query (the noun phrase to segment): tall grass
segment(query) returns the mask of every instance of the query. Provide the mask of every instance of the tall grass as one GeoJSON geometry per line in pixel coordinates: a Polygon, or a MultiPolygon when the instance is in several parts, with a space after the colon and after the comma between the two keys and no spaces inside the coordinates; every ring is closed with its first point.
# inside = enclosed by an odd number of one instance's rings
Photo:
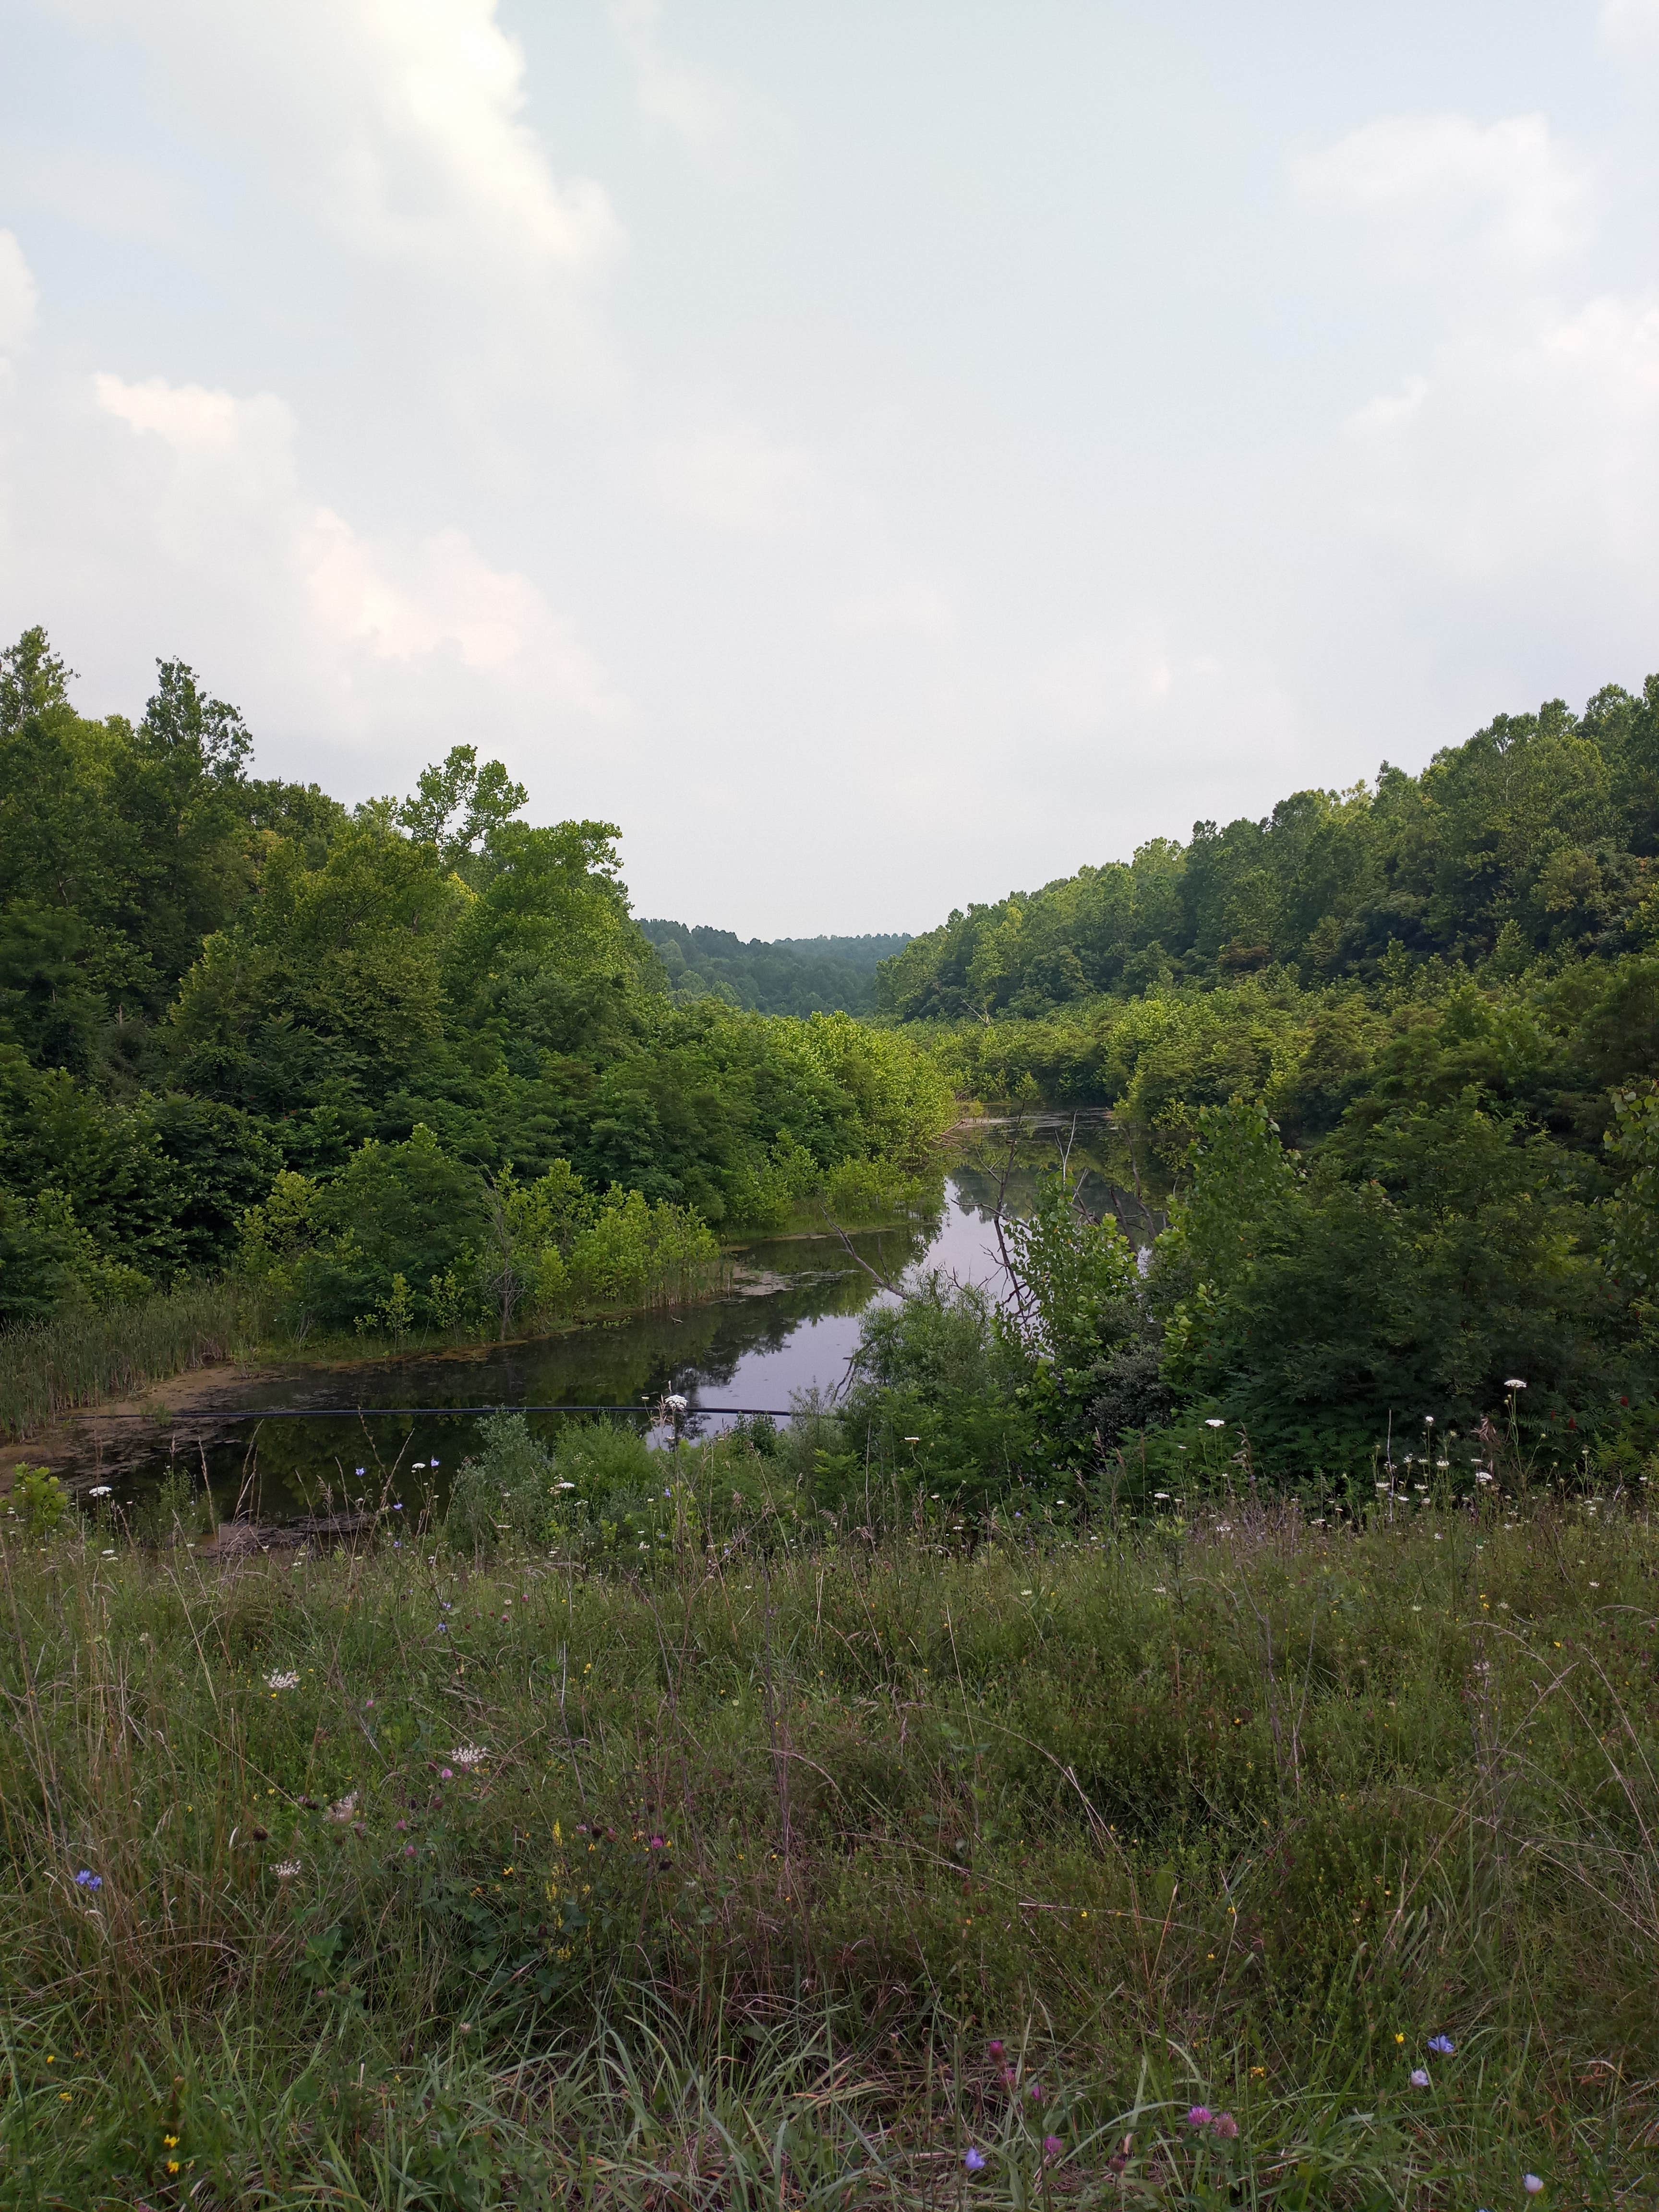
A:
{"type": "Polygon", "coordinates": [[[0,1877],[0,2200],[25,2205],[175,2204],[775,2203],[1521,2204],[1526,2172],[1555,2201],[1612,2204],[1653,2185],[1659,2112],[1659,1716],[1653,1694],[1658,1530],[1617,1501],[1419,1513],[1409,1524],[1315,1528],[1291,1511],[1237,1511],[1027,1545],[1002,1534],[808,1540],[774,1499],[707,1543],[715,1488],[744,1474],[741,1438],[690,1456],[667,1500],[708,1495],[635,1573],[591,1573],[544,1551],[465,1558],[390,1514],[384,1540],[332,1557],[138,1555],[108,1527],[4,1545],[0,1877]]]}
{"type": "Polygon", "coordinates": [[[158,1292],[126,1305],[66,1312],[44,1322],[0,1336],[0,1437],[25,1437],[52,1416],[104,1397],[134,1391],[154,1381],[251,1349],[265,1317],[258,1293],[231,1282],[158,1292]]]}

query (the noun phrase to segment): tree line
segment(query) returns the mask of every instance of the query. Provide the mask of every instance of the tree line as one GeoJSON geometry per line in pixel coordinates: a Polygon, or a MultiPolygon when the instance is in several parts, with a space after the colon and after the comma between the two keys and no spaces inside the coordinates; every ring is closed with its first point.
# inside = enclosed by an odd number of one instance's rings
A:
{"type": "Polygon", "coordinates": [[[112,1303],[234,1266],[272,1284],[295,1328],[472,1325],[588,1296],[636,1296],[710,1263],[715,1231],[779,1223],[811,1193],[913,1164],[951,1112],[948,1088],[925,1050],[836,1014],[769,1019],[713,996],[677,998],[657,951],[633,921],[609,823],[527,823],[525,790],[471,745],[458,744],[408,794],[347,807],[315,786],[257,777],[246,722],[180,662],[165,662],[142,717],[85,717],[70,701],[70,672],[37,628],[0,659],[0,1323],[36,1320],[76,1303],[112,1303]]]}

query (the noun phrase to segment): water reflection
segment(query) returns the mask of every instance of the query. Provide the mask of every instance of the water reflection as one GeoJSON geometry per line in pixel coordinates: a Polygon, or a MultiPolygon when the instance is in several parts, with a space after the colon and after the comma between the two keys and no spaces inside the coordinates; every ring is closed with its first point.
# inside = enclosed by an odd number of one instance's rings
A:
{"type": "MultiPolygon", "coordinates": [[[[1011,1149],[1007,1125],[986,1125],[954,1157],[934,1213],[875,1230],[757,1239],[733,1250],[736,1274],[728,1293],[702,1304],[576,1328],[530,1341],[353,1364],[289,1363],[216,1386],[211,1402],[167,1419],[120,1424],[91,1421],[56,1465],[79,1491],[108,1483],[117,1509],[142,1509],[169,1472],[207,1482],[216,1518],[243,1512],[270,1522],[394,1500],[411,1518],[441,1507],[451,1473],[476,1445],[483,1409],[504,1404],[547,1408],[603,1406],[640,1409],[623,1416],[647,1423],[665,1393],[678,1392],[690,1402],[692,1433],[708,1433],[750,1410],[787,1414],[798,1393],[837,1391],[845,1383],[866,1310],[892,1285],[933,1267],[994,1290],[1002,1277],[992,1218],[1000,1199],[1016,1214],[1030,1204],[1040,1168],[1067,1146],[1085,1207],[1097,1216],[1111,1210],[1138,1243],[1159,1226],[1156,1214],[1116,1181],[1109,1131],[1047,1118],[1021,1128],[1011,1149]],[[228,1416],[301,1408],[307,1419],[229,1419],[228,1416]],[[376,1407],[422,1409],[376,1414],[376,1407]]],[[[530,1413],[532,1426],[550,1437],[565,1416],[551,1409],[530,1413]]]]}

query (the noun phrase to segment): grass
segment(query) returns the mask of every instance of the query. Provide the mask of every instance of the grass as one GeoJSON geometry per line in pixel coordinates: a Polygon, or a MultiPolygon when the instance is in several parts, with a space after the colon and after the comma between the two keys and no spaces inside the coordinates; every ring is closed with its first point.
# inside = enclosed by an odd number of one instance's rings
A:
{"type": "Polygon", "coordinates": [[[118,1396],[210,1362],[247,1353],[256,1342],[266,1319],[257,1297],[233,1284],[191,1285],[169,1292],[155,1292],[127,1305],[72,1310],[42,1323],[0,1335],[0,1438],[24,1437],[55,1415],[109,1396],[118,1396]]]}
{"type": "MultiPolygon", "coordinates": [[[[16,2206],[671,2204],[1519,2206],[1530,2172],[1544,2205],[1650,2202],[1659,2177],[1659,1711],[1653,1694],[1659,1530],[1625,1500],[1492,1500],[1356,1528],[1223,1505],[1188,1521],[1018,1541],[1006,1530],[808,1540],[766,1502],[629,1574],[591,1572],[544,1552],[468,1559],[416,1528],[353,1554],[215,1560],[186,1547],[139,1553],[105,1527],[4,1543],[0,1781],[0,2202],[16,2206]],[[1237,2136],[1187,2120],[1195,2104],[1237,2121],[1237,2136]]],[[[742,1440],[685,1455],[680,1482],[708,1504],[741,1474],[742,1440]]]]}

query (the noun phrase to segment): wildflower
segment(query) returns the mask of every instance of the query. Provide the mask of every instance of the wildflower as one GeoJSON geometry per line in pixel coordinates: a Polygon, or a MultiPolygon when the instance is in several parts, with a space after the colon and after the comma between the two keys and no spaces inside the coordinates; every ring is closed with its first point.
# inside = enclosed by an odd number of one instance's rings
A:
{"type": "Polygon", "coordinates": [[[1223,1419],[1217,1417],[1206,1418],[1206,1425],[1212,1429],[1218,1429],[1225,1425],[1223,1419]]]}
{"type": "Polygon", "coordinates": [[[171,2175],[176,2175],[180,2170],[179,2162],[175,2159],[170,2159],[166,2161],[166,2170],[171,2175]]]}
{"type": "Polygon", "coordinates": [[[1534,2174],[1528,2172],[1522,2176],[1522,2187],[1528,2195],[1536,2195],[1543,2191],[1545,2185],[1541,2178],[1534,2174]]]}
{"type": "Polygon", "coordinates": [[[970,2146],[964,2154],[963,2162],[966,2170],[973,2174],[984,2171],[987,2163],[985,2154],[976,2147],[970,2146]]]}
{"type": "Polygon", "coordinates": [[[1051,2160],[1057,2159],[1062,2155],[1064,2149],[1063,2140],[1055,2135],[1050,2134],[1043,2138],[1042,2147],[1045,2158],[1051,2160]]]}
{"type": "Polygon", "coordinates": [[[445,1766],[440,1770],[440,1780],[447,1781],[453,1778],[453,1771],[450,1767],[445,1766]]]}
{"type": "Polygon", "coordinates": [[[1414,2087],[1425,2088],[1429,2087],[1431,2077],[1425,2069],[1419,2068],[1413,2069],[1410,2077],[1411,2083],[1414,2087]]]}
{"type": "Polygon", "coordinates": [[[1524,1390],[1528,1386],[1525,1381],[1520,1378],[1511,1377],[1506,1379],[1504,1388],[1512,1390],[1524,1390]]]}
{"type": "Polygon", "coordinates": [[[1239,2130],[1237,2119],[1230,2112],[1223,2112],[1216,2116],[1212,2126],[1212,2131],[1218,2137],[1230,2141],[1237,2138],[1239,2130]]]}
{"type": "Polygon", "coordinates": [[[988,2054],[994,2062],[1001,2062],[1006,2055],[1006,2044],[1000,2039],[992,2039],[988,2045],[988,2054]]]}
{"type": "Polygon", "coordinates": [[[416,1848],[411,1842],[404,1847],[404,1855],[407,1859],[416,1856],[416,1848]]]}
{"type": "Polygon", "coordinates": [[[489,1747],[466,1743],[453,1748],[450,1756],[455,1765],[470,1770],[482,1765],[489,1755],[489,1747]]]}
{"type": "Polygon", "coordinates": [[[280,1881],[287,1881],[297,1876],[302,1869],[302,1862],[297,1859],[278,1863],[274,1870],[280,1881]]]}
{"type": "Polygon", "coordinates": [[[1214,2116],[1208,2107],[1201,2105],[1196,2105],[1190,2108],[1187,2117],[1187,2124],[1194,2128],[1200,2129],[1209,2126],[1212,2122],[1214,2116]]]}
{"type": "Polygon", "coordinates": [[[112,1494],[112,1486],[106,1484],[93,1486],[87,1494],[93,1498],[106,1497],[112,1494]]]}
{"type": "Polygon", "coordinates": [[[1455,2056],[1455,2046],[1452,2040],[1443,2033],[1430,2039],[1427,2047],[1431,2053],[1440,2056],[1455,2056]]]}
{"type": "Polygon", "coordinates": [[[349,1822],[355,1815],[357,1804],[357,1795],[355,1791],[348,1794],[327,1808],[324,1817],[332,1822],[342,1824],[349,1822]]]}
{"type": "Polygon", "coordinates": [[[274,1692],[289,1690],[298,1686],[301,1677],[296,1671],[289,1670],[274,1672],[264,1678],[268,1687],[274,1692]]]}
{"type": "Polygon", "coordinates": [[[666,1848],[665,1838],[659,1835],[653,1835],[648,1840],[647,1848],[652,1850],[659,1850],[666,1848]]]}
{"type": "Polygon", "coordinates": [[[170,2150],[178,2148],[180,2138],[175,2135],[169,2134],[164,2136],[164,2147],[170,2150]]]}
{"type": "Polygon", "coordinates": [[[1032,2105],[1040,2106],[1044,2101],[1045,2093],[1041,2081],[1033,2081],[1029,2086],[1027,2092],[1028,2100],[1032,2105]]]}
{"type": "Polygon", "coordinates": [[[1004,2087],[1012,2091],[1018,2085],[1018,2075],[1014,2067],[1005,2063],[1001,2069],[1000,2077],[1004,2087]]]}
{"type": "Polygon", "coordinates": [[[392,1510],[394,1511],[401,1511],[404,1509],[402,1501],[394,1501],[392,1510]]]}
{"type": "Polygon", "coordinates": [[[76,1887],[94,1892],[102,1889],[102,1877],[89,1869],[82,1869],[73,1877],[76,1887]]]}

